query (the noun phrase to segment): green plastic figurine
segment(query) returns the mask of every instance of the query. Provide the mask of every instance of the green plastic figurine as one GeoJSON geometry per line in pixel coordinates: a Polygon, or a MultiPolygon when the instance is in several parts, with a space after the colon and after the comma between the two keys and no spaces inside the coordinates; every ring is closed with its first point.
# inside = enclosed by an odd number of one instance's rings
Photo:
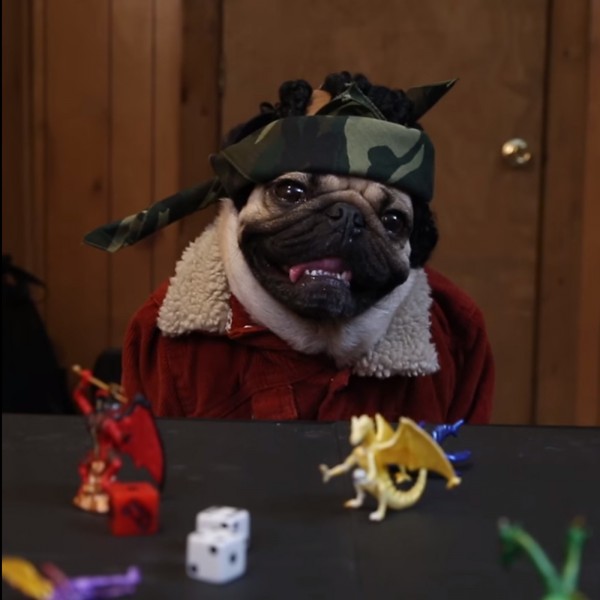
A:
{"type": "Polygon", "coordinates": [[[513,563],[516,558],[523,552],[527,554],[540,574],[546,586],[546,593],[541,600],[586,600],[586,596],[576,589],[581,565],[582,549],[585,542],[589,536],[583,525],[583,521],[579,519],[574,520],[567,532],[567,544],[566,557],[562,573],[559,573],[544,551],[534,538],[518,525],[512,523],[502,518],[499,522],[499,531],[502,547],[502,562],[507,566],[513,563]]]}

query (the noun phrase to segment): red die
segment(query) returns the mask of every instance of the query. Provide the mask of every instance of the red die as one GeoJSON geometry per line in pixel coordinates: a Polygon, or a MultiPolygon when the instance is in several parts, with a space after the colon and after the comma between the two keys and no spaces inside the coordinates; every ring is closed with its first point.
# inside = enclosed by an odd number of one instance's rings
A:
{"type": "Polygon", "coordinates": [[[156,533],[158,529],[159,493],[157,489],[149,483],[143,482],[126,483],[116,482],[109,486],[108,492],[110,500],[110,524],[112,534],[117,536],[140,535],[146,535],[156,533]]]}

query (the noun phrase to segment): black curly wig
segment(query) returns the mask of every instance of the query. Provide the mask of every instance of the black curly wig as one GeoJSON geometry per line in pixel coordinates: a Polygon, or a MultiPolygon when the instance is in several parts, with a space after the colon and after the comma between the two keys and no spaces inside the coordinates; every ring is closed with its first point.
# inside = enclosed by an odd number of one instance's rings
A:
{"type": "MultiPolygon", "coordinates": [[[[329,74],[320,88],[335,97],[341,93],[349,83],[354,83],[368,97],[389,121],[414,128],[422,129],[414,118],[413,104],[403,91],[373,84],[363,75],[344,72],[329,74]]],[[[237,142],[271,122],[286,117],[304,115],[311,101],[313,90],[312,86],[305,80],[291,80],[283,83],[279,90],[279,102],[274,105],[264,101],[260,106],[260,113],[248,121],[233,128],[226,136],[223,148],[237,142]]],[[[411,249],[410,263],[412,268],[420,268],[428,261],[438,241],[438,230],[428,201],[412,195],[414,217],[413,230],[410,237],[411,249]]]]}

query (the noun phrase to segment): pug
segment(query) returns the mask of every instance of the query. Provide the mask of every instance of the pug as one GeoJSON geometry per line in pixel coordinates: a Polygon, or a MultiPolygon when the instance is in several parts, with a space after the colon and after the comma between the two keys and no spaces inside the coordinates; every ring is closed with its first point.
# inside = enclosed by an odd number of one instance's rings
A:
{"type": "Polygon", "coordinates": [[[255,319],[300,351],[310,353],[327,352],[341,366],[348,364],[374,344],[383,333],[410,285],[403,289],[411,273],[411,233],[413,229],[413,209],[410,197],[399,190],[374,181],[356,177],[289,172],[253,190],[239,213],[231,201],[225,201],[223,208],[223,225],[220,235],[223,246],[224,265],[232,291],[255,319]]]}

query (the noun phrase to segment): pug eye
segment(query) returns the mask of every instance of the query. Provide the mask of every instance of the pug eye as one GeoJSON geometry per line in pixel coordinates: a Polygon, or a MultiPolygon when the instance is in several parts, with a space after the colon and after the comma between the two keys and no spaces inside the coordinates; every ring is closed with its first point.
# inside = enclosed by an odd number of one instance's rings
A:
{"type": "Polygon", "coordinates": [[[307,194],[306,189],[303,184],[292,180],[283,180],[275,183],[272,188],[273,193],[279,198],[287,202],[296,203],[305,200],[307,194]]]}
{"type": "Polygon", "coordinates": [[[381,221],[385,229],[390,233],[394,235],[399,235],[405,230],[406,226],[406,218],[403,212],[397,211],[392,210],[387,212],[381,217],[381,221]]]}

